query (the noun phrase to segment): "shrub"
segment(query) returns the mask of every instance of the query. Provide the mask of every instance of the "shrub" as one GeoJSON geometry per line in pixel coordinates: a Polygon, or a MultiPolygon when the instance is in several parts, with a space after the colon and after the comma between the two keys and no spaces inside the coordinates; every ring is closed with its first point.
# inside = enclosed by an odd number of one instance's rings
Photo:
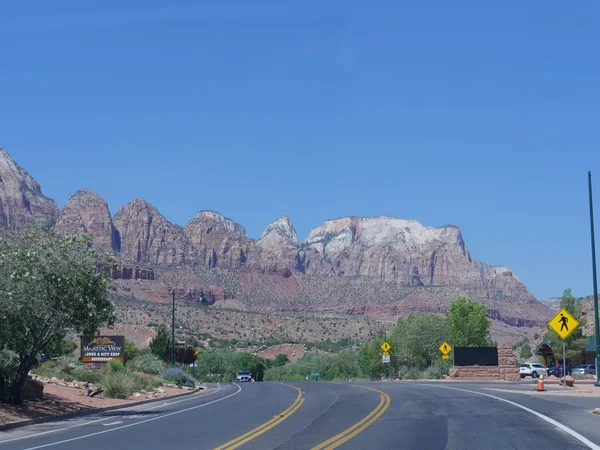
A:
{"type": "Polygon", "coordinates": [[[406,379],[416,380],[424,378],[422,372],[418,369],[414,367],[410,367],[404,373],[402,378],[406,379]]]}
{"type": "Polygon", "coordinates": [[[163,385],[163,379],[157,376],[154,376],[141,373],[132,373],[133,387],[134,391],[150,391],[154,389],[163,385]]]}
{"type": "Polygon", "coordinates": [[[73,356],[64,356],[56,359],[56,368],[59,373],[66,375],[71,375],[74,370],[78,367],[79,363],[78,359],[73,356]]]}
{"type": "Polygon", "coordinates": [[[136,342],[130,341],[132,340],[125,339],[124,352],[124,359],[125,363],[133,359],[137,356],[138,356],[140,350],[138,348],[135,343],[136,342]]]}
{"type": "Polygon", "coordinates": [[[110,398],[123,399],[129,397],[134,391],[134,381],[132,376],[125,371],[117,371],[105,375],[102,379],[101,385],[104,390],[105,395],[110,398]]]}
{"type": "Polygon", "coordinates": [[[131,370],[141,372],[147,374],[156,375],[161,373],[165,369],[166,365],[160,358],[155,355],[151,353],[141,353],[141,354],[127,363],[127,368],[131,370]]]}
{"type": "Polygon", "coordinates": [[[99,372],[94,372],[81,369],[74,371],[73,376],[76,380],[90,383],[97,384],[101,382],[104,376],[99,372]]]}
{"type": "Polygon", "coordinates": [[[193,377],[182,370],[177,368],[172,367],[165,370],[160,374],[167,380],[179,386],[183,386],[194,387],[196,381],[193,377]]]}
{"type": "Polygon", "coordinates": [[[123,363],[117,360],[110,360],[107,365],[111,372],[123,372],[124,368],[123,363]]]}

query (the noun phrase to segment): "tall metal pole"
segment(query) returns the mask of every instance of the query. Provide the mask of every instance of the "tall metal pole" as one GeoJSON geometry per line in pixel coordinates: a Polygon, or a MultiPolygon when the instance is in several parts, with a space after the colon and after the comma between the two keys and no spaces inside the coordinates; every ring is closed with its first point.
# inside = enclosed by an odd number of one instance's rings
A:
{"type": "MultiPolygon", "coordinates": [[[[595,332],[596,356],[596,368],[600,367],[600,326],[599,317],[598,294],[597,281],[595,247],[595,239],[594,224],[593,211],[592,188],[591,172],[588,172],[589,201],[590,211],[591,238],[592,254],[593,289],[594,294],[595,332]]],[[[600,376],[596,370],[597,378],[595,386],[600,387],[600,376]]]]}
{"type": "Polygon", "coordinates": [[[171,359],[171,367],[174,367],[175,363],[175,293],[173,290],[172,297],[172,326],[171,359]]]}
{"type": "Polygon", "coordinates": [[[564,388],[567,389],[566,376],[567,376],[566,369],[566,346],[565,341],[564,339],[562,343],[563,353],[563,372],[564,388]]]}

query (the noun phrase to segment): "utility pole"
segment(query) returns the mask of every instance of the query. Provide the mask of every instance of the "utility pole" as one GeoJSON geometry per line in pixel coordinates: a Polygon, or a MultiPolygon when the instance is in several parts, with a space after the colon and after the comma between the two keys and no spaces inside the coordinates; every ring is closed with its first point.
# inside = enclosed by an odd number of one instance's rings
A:
{"type": "MultiPolygon", "coordinates": [[[[599,317],[598,294],[597,281],[595,247],[595,238],[594,225],[593,210],[592,185],[591,170],[588,174],[589,202],[590,212],[591,239],[592,253],[592,267],[593,281],[594,303],[595,325],[596,362],[596,368],[600,367],[600,328],[599,317]]],[[[600,376],[596,370],[596,381],[595,386],[600,388],[600,376]]]]}
{"type": "MultiPolygon", "coordinates": [[[[173,289],[172,294],[172,331],[171,354],[171,367],[175,367],[175,299],[184,299],[190,295],[188,294],[181,297],[175,297],[175,292],[173,289]]],[[[204,303],[205,299],[204,291],[200,291],[198,295],[198,303],[204,303]]]]}

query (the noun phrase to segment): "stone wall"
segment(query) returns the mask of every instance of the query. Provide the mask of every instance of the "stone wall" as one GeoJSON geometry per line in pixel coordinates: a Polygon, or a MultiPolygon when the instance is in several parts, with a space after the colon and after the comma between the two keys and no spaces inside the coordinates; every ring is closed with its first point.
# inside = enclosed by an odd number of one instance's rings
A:
{"type": "Polygon", "coordinates": [[[498,381],[520,381],[519,369],[516,363],[516,359],[511,348],[498,348],[498,366],[454,366],[450,371],[450,378],[455,379],[468,380],[487,381],[491,380],[498,381]]]}

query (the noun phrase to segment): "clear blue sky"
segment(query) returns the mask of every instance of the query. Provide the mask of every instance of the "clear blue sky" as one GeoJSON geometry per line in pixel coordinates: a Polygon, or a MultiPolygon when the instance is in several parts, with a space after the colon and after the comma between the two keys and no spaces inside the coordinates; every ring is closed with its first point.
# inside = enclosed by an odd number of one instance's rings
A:
{"type": "Polygon", "coordinates": [[[201,209],[214,209],[245,225],[251,237],[258,237],[268,222],[284,214],[291,216],[302,239],[324,220],[348,215],[363,216],[388,215],[414,219],[431,226],[458,224],[475,258],[494,264],[510,266],[538,299],[559,295],[570,286],[577,296],[592,293],[587,194],[587,170],[595,172],[600,235],[600,109],[599,6],[597,2],[449,2],[251,1],[174,1],[143,0],[91,2],[3,1],[0,13],[0,144],[42,184],[44,192],[63,205],[78,188],[88,187],[106,198],[113,212],[136,196],[147,198],[172,222],[183,225],[201,209]]]}

